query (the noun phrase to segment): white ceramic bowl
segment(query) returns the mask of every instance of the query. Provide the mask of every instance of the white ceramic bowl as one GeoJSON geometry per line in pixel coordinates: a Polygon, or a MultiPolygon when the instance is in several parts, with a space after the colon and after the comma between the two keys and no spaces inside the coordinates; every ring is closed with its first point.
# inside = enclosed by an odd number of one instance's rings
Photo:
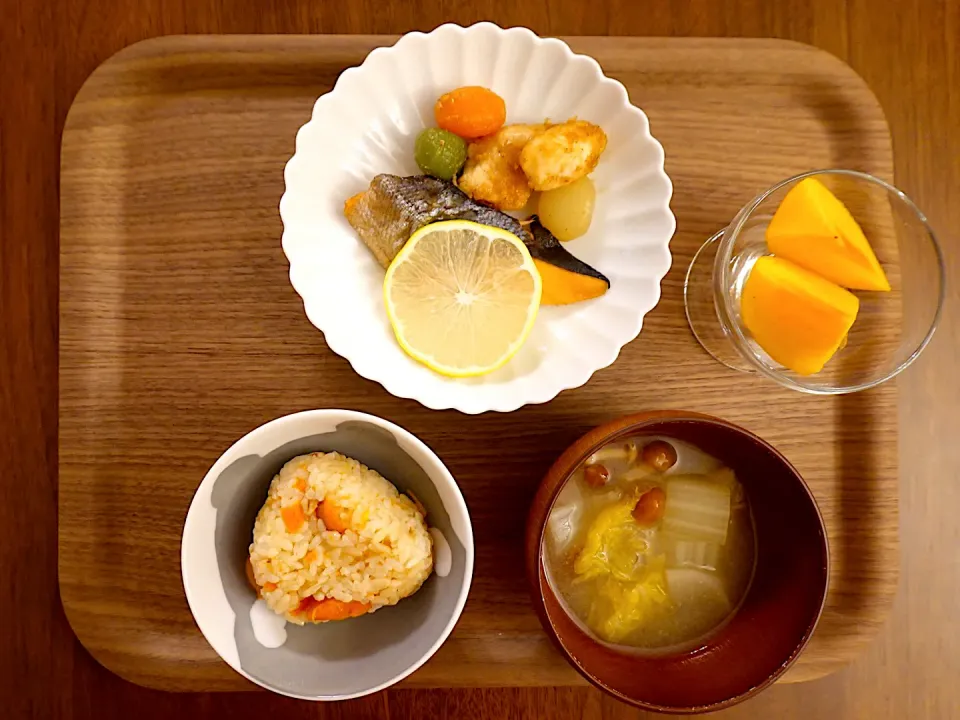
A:
{"type": "Polygon", "coordinates": [[[360,375],[380,383],[395,396],[414,399],[428,407],[466,412],[511,411],[526,404],[547,402],[563,390],[578,387],[615,360],[621,348],[640,333],[643,317],[659,302],[661,281],[672,263],[668,245],[676,225],[668,204],[673,190],[665,172],[662,146],[651,136],[646,115],[631,104],[624,86],[605,76],[595,59],[575,54],[561,40],[540,38],[525,28],[502,29],[487,22],[466,28],[445,24],[428,34],[408,33],[393,46],[374,50],[359,67],[345,70],[332,91],[317,99],[311,120],[297,132],[296,152],[285,168],[286,189],[280,203],[284,251],[289,261],[291,283],[302,298],[308,319],[324,333],[328,346],[348,360],[360,375]],[[506,100],[507,123],[557,121],[576,116],[600,125],[608,134],[608,145],[593,176],[599,194],[590,233],[566,245],[573,254],[605,273],[612,285],[602,298],[569,306],[542,308],[529,339],[510,363],[488,376],[464,379],[443,378],[408,357],[396,343],[383,306],[382,287],[384,272],[341,214],[345,198],[365,189],[376,174],[418,175],[413,155],[414,139],[423,128],[434,126],[432,107],[440,94],[465,84],[489,87],[506,100]]]}
{"type": "Polygon", "coordinates": [[[408,676],[430,658],[451,632],[465,604],[472,577],[474,554],[472,529],[467,507],[454,479],[438,457],[413,435],[386,420],[351,411],[330,409],[301,412],[271,421],[241,438],[217,460],[198,487],[186,517],[181,545],[181,570],[187,601],[199,628],[215,651],[236,671],[266,689],[296,698],[314,700],[342,700],[377,692],[408,676]],[[435,544],[435,570],[418,592],[394,605],[355,619],[302,627],[286,624],[259,600],[246,579],[245,570],[255,515],[263,504],[270,481],[285,462],[302,453],[335,450],[356,459],[381,473],[402,491],[411,490],[424,505],[435,544]]]}

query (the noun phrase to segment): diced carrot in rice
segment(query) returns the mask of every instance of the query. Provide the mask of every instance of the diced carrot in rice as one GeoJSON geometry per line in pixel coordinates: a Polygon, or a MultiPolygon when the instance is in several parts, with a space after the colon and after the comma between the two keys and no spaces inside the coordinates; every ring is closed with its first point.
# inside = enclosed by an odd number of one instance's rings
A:
{"type": "Polygon", "coordinates": [[[310,549],[304,556],[302,560],[304,565],[308,565],[314,562],[317,558],[317,553],[315,549],[310,549]]]}
{"type": "Polygon", "coordinates": [[[327,530],[331,530],[342,533],[349,529],[349,511],[339,506],[334,502],[330,500],[325,500],[318,505],[316,512],[317,516],[322,520],[327,530]]]}
{"type": "Polygon", "coordinates": [[[297,532],[303,525],[306,519],[301,506],[299,502],[281,508],[281,516],[288,532],[297,532]]]}

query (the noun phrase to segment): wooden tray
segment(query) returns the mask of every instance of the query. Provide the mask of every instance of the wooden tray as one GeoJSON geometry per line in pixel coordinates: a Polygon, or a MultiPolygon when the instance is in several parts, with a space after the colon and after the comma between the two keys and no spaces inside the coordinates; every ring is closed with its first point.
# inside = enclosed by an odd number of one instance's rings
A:
{"type": "Polygon", "coordinates": [[[703,353],[686,327],[682,305],[683,274],[696,248],[758,192],[783,177],[812,168],[841,165],[892,178],[891,143],[882,110],[861,79],[838,59],[807,46],[774,40],[570,38],[573,49],[593,55],[648,114],[653,131],[665,148],[679,229],[672,243],[674,266],[663,285],[663,299],[612,367],[544,406],[476,417],[427,410],[356,376],[307,321],[287,278],[277,206],[296,131],[343,68],[360,63],[370,48],[394,41],[388,37],[225,37],[167,37],[137,44],[105,62],[84,85],[66,119],[61,164],[59,579],[64,608],[79,639],[103,665],[137,683],[172,690],[232,690],[251,686],[220,661],[195,627],[182,591],[179,565],[180,529],[194,489],[219,454],[239,436],[273,417],[311,407],[347,407],[384,416],[416,433],[444,459],[463,488],[474,522],[478,557],[469,603],[451,639],[407,684],[429,686],[574,684],[580,682],[543,635],[527,599],[521,548],[525,515],[535,487],[552,460],[581,433],[607,419],[649,408],[684,408],[723,416],[762,435],[793,460],[815,491],[828,528],[834,569],[826,608],[816,636],[784,681],[802,681],[822,676],[850,662],[881,624],[895,592],[898,568],[897,402],[895,385],[840,398],[806,396],[725,368],[703,353]]]}

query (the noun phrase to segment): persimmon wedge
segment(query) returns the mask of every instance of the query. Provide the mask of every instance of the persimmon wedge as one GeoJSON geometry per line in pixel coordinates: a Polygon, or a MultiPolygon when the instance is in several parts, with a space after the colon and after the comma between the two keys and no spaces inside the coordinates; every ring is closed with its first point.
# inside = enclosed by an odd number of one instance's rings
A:
{"type": "Polygon", "coordinates": [[[783,258],[766,256],[756,261],[744,285],[741,298],[741,314],[745,325],[761,348],[775,361],[801,375],[810,375],[820,371],[826,363],[840,348],[856,318],[859,308],[859,299],[844,288],[783,258]]]}
{"type": "Polygon", "coordinates": [[[767,248],[775,255],[784,258],[845,288],[874,291],[890,291],[891,286],[871,246],[859,225],[846,207],[825,185],[815,178],[809,177],[797,183],[785,196],[766,229],[767,248]]]}

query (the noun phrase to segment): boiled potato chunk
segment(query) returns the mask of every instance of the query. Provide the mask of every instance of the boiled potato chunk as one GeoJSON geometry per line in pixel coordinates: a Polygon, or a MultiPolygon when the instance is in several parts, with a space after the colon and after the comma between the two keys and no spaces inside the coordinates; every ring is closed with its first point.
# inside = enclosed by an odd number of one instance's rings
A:
{"type": "Polygon", "coordinates": [[[589,230],[595,206],[596,190],[590,178],[586,176],[574,182],[541,194],[538,206],[538,215],[542,224],[559,240],[566,241],[580,237],[589,230]]]}

